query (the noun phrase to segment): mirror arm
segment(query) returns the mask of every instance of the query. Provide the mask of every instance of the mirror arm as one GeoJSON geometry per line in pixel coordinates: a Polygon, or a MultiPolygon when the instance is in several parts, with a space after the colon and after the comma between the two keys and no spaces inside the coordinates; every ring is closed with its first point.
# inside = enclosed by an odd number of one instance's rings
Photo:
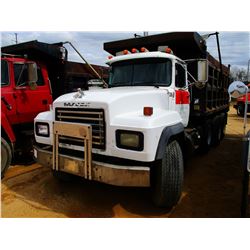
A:
{"type": "Polygon", "coordinates": [[[108,86],[108,85],[102,78],[98,73],[88,62],[75,47],[71,42],[67,41],[62,44],[69,44],[75,51],[80,57],[88,66],[97,77],[103,82],[104,88],[107,88],[108,86]]]}
{"type": "Polygon", "coordinates": [[[194,82],[198,82],[197,81],[193,75],[189,72],[187,70],[187,74],[191,77],[194,82]]]}

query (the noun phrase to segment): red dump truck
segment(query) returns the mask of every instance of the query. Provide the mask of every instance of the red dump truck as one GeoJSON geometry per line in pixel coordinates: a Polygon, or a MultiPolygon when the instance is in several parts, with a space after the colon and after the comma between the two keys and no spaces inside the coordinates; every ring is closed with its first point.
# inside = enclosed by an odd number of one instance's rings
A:
{"type": "MultiPolygon", "coordinates": [[[[85,64],[70,62],[67,59],[67,51],[62,43],[54,44],[49,44],[36,41],[30,42],[22,43],[1,48],[2,55],[1,56],[1,176],[3,177],[5,172],[13,160],[25,160],[25,162],[32,160],[33,156],[32,151],[32,143],[34,127],[32,122],[38,113],[48,110],[53,100],[62,94],[73,91],[79,88],[88,89],[87,81],[96,77],[85,64]]],[[[103,78],[107,78],[107,68],[96,65],[92,65],[95,69],[103,78]]]]}

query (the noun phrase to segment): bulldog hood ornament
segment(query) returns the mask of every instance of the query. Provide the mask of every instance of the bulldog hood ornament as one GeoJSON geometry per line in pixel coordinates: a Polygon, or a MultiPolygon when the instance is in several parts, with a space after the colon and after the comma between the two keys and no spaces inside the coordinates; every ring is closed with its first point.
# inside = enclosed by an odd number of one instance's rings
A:
{"type": "Polygon", "coordinates": [[[84,95],[84,93],[80,87],[79,89],[78,87],[77,92],[74,96],[75,99],[80,98],[82,98],[84,95]]]}

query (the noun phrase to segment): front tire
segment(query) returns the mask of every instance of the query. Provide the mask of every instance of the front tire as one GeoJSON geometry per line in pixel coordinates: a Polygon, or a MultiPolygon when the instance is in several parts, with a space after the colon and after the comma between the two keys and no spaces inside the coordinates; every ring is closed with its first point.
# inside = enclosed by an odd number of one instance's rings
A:
{"type": "Polygon", "coordinates": [[[11,148],[9,144],[5,139],[1,137],[1,178],[3,178],[5,173],[9,167],[11,163],[12,159],[12,155],[11,148]]]}
{"type": "Polygon", "coordinates": [[[181,195],[183,180],[184,169],[183,162],[183,156],[181,148],[177,141],[171,141],[166,147],[165,153],[162,160],[151,170],[153,170],[152,175],[153,175],[152,186],[152,198],[155,205],[159,207],[173,207],[178,201],[181,195]]]}

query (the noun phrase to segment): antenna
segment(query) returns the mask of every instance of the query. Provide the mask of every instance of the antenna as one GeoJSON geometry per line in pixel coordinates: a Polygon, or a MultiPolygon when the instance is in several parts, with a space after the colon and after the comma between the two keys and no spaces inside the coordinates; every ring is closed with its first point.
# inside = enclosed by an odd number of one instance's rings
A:
{"type": "Polygon", "coordinates": [[[14,32],[15,36],[15,43],[17,44],[18,43],[17,36],[19,34],[15,33],[14,32]]]}

